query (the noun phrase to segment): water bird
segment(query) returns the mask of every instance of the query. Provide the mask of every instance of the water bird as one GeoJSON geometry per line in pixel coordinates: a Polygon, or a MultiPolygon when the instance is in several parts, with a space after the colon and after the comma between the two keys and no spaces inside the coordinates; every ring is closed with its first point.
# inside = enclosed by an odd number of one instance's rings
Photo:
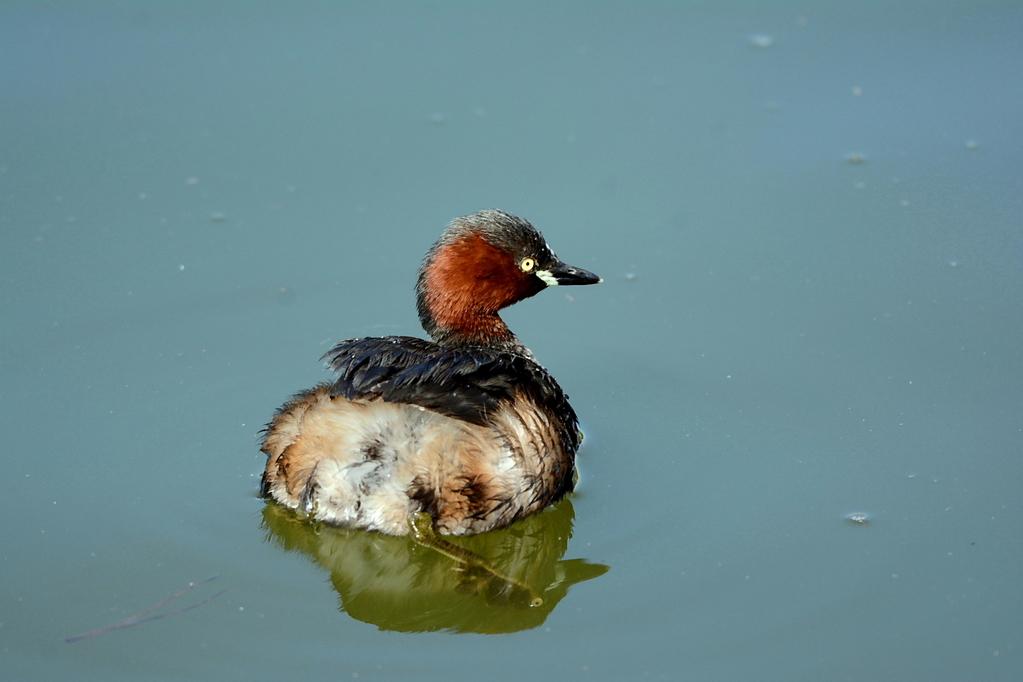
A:
{"type": "Polygon", "coordinates": [[[453,220],[423,258],[415,290],[419,318],[430,340],[406,336],[370,337],[341,341],[323,356],[338,378],[298,393],[278,409],[264,431],[261,448],[267,459],[261,486],[262,494],[319,522],[413,537],[427,542],[432,534],[467,535],[504,527],[561,499],[575,484],[575,455],[582,438],[575,413],[560,385],[503,322],[498,311],[553,286],[594,284],[602,281],[595,273],[561,262],[539,231],[526,220],[499,210],[486,210],[453,220]]]}

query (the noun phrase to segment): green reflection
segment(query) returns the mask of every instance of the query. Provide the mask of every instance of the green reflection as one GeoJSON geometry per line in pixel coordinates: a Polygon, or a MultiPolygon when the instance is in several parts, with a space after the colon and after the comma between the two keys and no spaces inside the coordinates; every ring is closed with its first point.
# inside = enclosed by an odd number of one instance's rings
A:
{"type": "Polygon", "coordinates": [[[441,550],[422,545],[409,537],[394,537],[370,532],[310,524],[300,516],[271,502],[263,509],[263,524],[268,538],[285,549],[303,552],[329,571],[342,610],[355,618],[385,630],[499,633],[530,629],[542,624],[572,585],[603,575],[609,567],[580,559],[562,560],[571,536],[574,511],[570,500],[565,499],[548,510],[518,522],[508,528],[475,536],[446,539],[441,550]]]}

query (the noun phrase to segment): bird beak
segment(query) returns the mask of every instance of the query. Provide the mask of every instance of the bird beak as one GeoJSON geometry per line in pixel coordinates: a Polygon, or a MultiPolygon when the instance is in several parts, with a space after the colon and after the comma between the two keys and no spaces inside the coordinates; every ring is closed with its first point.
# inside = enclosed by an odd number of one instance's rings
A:
{"type": "Polygon", "coordinates": [[[548,270],[542,271],[537,271],[537,276],[550,286],[559,285],[582,285],[593,284],[602,282],[602,278],[595,274],[586,270],[572,266],[560,261],[548,270]]]}

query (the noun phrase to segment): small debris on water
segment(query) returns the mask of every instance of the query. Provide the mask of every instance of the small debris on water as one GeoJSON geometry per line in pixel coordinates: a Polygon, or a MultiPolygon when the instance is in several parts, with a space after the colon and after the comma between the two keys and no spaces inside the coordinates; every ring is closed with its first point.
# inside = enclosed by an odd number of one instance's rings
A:
{"type": "Polygon", "coordinates": [[[139,626],[158,620],[182,614],[204,606],[223,594],[227,590],[220,590],[207,597],[189,605],[178,608],[166,609],[167,605],[185,595],[194,589],[216,580],[218,576],[214,576],[204,580],[196,581],[189,581],[185,587],[169,595],[152,605],[128,616],[117,622],[64,638],[65,642],[69,644],[109,634],[115,631],[139,626]]]}
{"type": "Polygon", "coordinates": [[[761,33],[752,34],[748,37],[748,41],[751,46],[763,49],[770,48],[774,43],[774,39],[772,35],[761,33]]]}
{"type": "Polygon", "coordinates": [[[862,164],[866,162],[866,157],[862,153],[858,152],[849,152],[845,158],[846,162],[852,165],[858,165],[862,164]]]}
{"type": "Polygon", "coordinates": [[[178,270],[182,272],[184,271],[186,266],[183,264],[179,264],[178,266],[178,270]]]}
{"type": "Polygon", "coordinates": [[[213,222],[219,223],[226,222],[227,218],[226,214],[220,211],[215,211],[210,214],[210,220],[213,222]]]}
{"type": "Polygon", "coordinates": [[[633,272],[629,272],[625,274],[625,280],[628,281],[636,281],[638,277],[639,276],[635,273],[633,272]]]}
{"type": "Polygon", "coordinates": [[[979,148],[979,143],[973,139],[969,139],[965,141],[965,145],[966,149],[971,150],[975,150],[979,148]]]}
{"type": "Polygon", "coordinates": [[[868,514],[861,512],[856,512],[848,514],[845,518],[848,522],[855,525],[864,526],[868,525],[870,522],[870,518],[868,514]]]}

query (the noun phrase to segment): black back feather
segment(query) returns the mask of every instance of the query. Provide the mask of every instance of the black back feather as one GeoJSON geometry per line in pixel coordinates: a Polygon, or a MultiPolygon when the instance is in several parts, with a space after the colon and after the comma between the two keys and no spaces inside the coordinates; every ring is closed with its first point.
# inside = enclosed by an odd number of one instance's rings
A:
{"type": "Polygon", "coordinates": [[[388,337],[371,337],[342,341],[323,356],[329,365],[339,375],[332,387],[332,394],[349,399],[381,399],[387,402],[412,404],[477,425],[486,425],[490,416],[504,403],[512,401],[517,390],[553,415],[563,446],[572,453],[578,448],[579,439],[576,415],[559,385],[547,371],[524,354],[473,346],[448,347],[414,337],[392,336],[388,337]]]}

